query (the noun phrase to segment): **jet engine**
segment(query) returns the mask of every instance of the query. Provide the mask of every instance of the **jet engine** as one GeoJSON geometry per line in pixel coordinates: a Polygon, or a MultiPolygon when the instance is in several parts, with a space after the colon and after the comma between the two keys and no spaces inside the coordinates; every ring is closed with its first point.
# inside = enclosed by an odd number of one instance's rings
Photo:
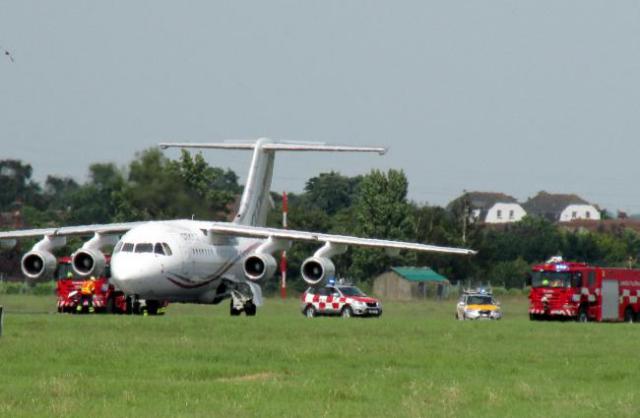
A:
{"type": "Polygon", "coordinates": [[[83,248],[75,252],[72,256],[72,267],[74,271],[78,276],[83,277],[93,276],[97,277],[101,275],[105,269],[106,261],[104,254],[100,251],[95,249],[83,248]]]}
{"type": "Polygon", "coordinates": [[[335,266],[331,259],[324,257],[315,257],[315,256],[306,259],[302,264],[301,269],[301,274],[305,282],[311,285],[315,285],[326,279],[335,276],[335,266]]]}
{"type": "Polygon", "coordinates": [[[21,266],[22,271],[25,276],[30,279],[34,279],[49,278],[53,276],[57,266],[57,259],[51,252],[40,250],[31,250],[22,257],[21,266]]]}
{"type": "Polygon", "coordinates": [[[249,280],[256,281],[266,278],[267,279],[273,276],[277,268],[277,263],[275,259],[272,255],[263,253],[255,253],[245,258],[243,265],[244,273],[249,280]]]}

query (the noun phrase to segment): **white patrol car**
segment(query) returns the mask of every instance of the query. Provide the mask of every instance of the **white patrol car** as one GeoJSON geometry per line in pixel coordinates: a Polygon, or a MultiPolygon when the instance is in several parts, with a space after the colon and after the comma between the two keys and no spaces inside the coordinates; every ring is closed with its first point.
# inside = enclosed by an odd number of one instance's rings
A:
{"type": "Polygon", "coordinates": [[[481,319],[498,320],[502,318],[502,313],[499,303],[493,298],[492,294],[483,290],[477,291],[465,291],[460,298],[456,308],[455,318],[459,320],[474,319],[481,319]]]}
{"type": "Polygon", "coordinates": [[[341,284],[337,285],[330,285],[323,287],[310,287],[301,295],[301,311],[305,316],[310,318],[320,315],[338,315],[347,318],[353,316],[368,316],[379,317],[382,313],[382,306],[379,300],[365,295],[361,290],[354,286],[341,284]]]}

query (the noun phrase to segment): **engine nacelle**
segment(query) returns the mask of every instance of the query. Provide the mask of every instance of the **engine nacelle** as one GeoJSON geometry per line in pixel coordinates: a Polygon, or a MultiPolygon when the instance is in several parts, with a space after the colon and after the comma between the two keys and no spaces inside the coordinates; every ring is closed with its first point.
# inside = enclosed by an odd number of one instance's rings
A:
{"type": "Polygon", "coordinates": [[[256,281],[263,279],[267,279],[273,276],[277,268],[277,263],[275,259],[272,255],[263,253],[255,253],[246,257],[243,263],[244,274],[249,280],[256,281]]]}
{"type": "Polygon", "coordinates": [[[324,257],[310,257],[303,262],[301,268],[301,275],[305,282],[311,285],[315,285],[326,279],[335,276],[335,266],[331,259],[324,257]]]}
{"type": "Polygon", "coordinates": [[[22,271],[25,276],[30,279],[36,279],[51,278],[56,270],[57,264],[57,259],[53,254],[47,251],[37,250],[31,250],[22,257],[21,266],[22,271]]]}
{"type": "Polygon", "coordinates": [[[94,249],[85,249],[78,249],[72,256],[72,266],[73,270],[78,276],[83,277],[93,276],[97,277],[101,276],[104,271],[106,264],[106,259],[103,253],[94,249]]]}

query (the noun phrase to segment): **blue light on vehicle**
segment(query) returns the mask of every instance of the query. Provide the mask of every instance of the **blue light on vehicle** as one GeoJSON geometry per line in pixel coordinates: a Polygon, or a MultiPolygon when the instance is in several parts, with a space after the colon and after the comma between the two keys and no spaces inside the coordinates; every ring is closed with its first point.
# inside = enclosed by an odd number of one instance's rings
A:
{"type": "Polygon", "coordinates": [[[329,280],[328,278],[327,285],[332,286],[334,286],[336,282],[335,277],[331,277],[329,280]]]}
{"type": "Polygon", "coordinates": [[[558,271],[565,271],[569,269],[569,266],[565,264],[556,264],[555,266],[555,270],[558,271]]]}

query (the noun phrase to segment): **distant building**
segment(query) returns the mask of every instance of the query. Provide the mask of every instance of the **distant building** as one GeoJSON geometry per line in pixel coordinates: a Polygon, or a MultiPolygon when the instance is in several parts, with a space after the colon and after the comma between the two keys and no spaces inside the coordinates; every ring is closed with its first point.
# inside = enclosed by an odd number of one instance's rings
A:
{"type": "Polygon", "coordinates": [[[542,191],[522,205],[528,214],[543,217],[553,222],[569,222],[575,220],[601,220],[601,213],[599,209],[578,196],[574,194],[553,194],[542,191]]]}
{"type": "Polygon", "coordinates": [[[427,267],[392,267],[390,271],[382,274],[374,279],[373,294],[384,299],[405,301],[426,298],[427,296],[438,297],[444,297],[448,294],[449,286],[449,282],[446,277],[442,276],[431,269],[427,267]]]}
{"type": "Polygon", "coordinates": [[[451,209],[455,206],[464,205],[468,205],[471,215],[472,220],[489,224],[500,224],[520,221],[526,214],[525,210],[517,201],[514,197],[502,193],[486,192],[468,192],[451,202],[447,207],[451,209]]]}

